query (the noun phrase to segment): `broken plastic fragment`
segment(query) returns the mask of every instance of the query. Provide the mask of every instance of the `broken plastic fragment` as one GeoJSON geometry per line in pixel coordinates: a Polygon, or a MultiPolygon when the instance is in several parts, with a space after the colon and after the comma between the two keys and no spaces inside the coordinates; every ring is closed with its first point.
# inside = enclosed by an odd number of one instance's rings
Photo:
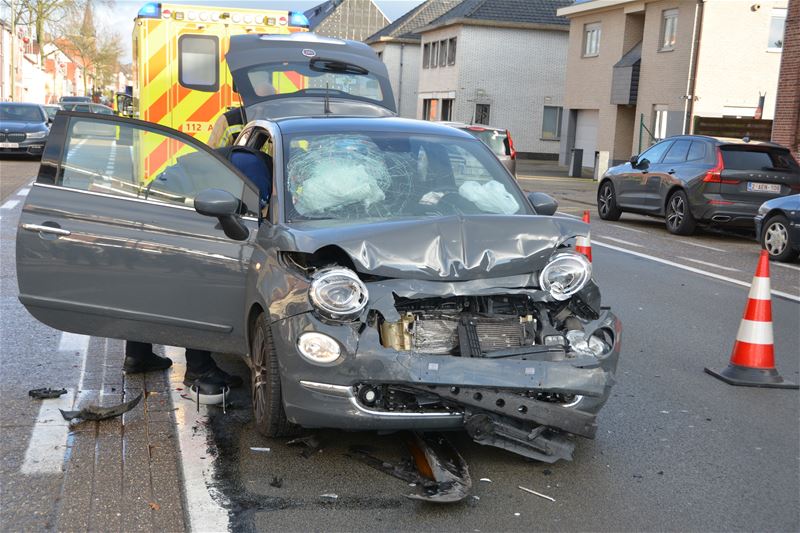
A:
{"type": "Polygon", "coordinates": [[[335,501],[338,499],[338,495],[334,493],[325,493],[320,496],[323,500],[330,501],[335,501]]]}
{"type": "Polygon", "coordinates": [[[74,419],[79,419],[83,421],[98,421],[119,416],[132,410],[141,400],[143,394],[139,394],[137,397],[130,401],[109,407],[93,406],[85,407],[78,411],[69,411],[59,410],[65,420],[70,421],[74,419]]]}
{"type": "Polygon", "coordinates": [[[492,480],[488,478],[481,478],[479,481],[481,482],[492,483],[492,480]]]}
{"type": "Polygon", "coordinates": [[[33,389],[28,391],[28,395],[35,399],[52,399],[60,397],[62,395],[67,393],[67,390],[65,388],[57,389],[52,389],[48,387],[46,388],[33,389]]]}
{"type": "Polygon", "coordinates": [[[522,486],[518,486],[518,488],[524,491],[532,494],[544,499],[548,500],[555,503],[555,499],[551,497],[541,493],[532,490],[522,486]]]}
{"type": "Polygon", "coordinates": [[[262,447],[250,447],[250,450],[256,452],[270,452],[271,450],[270,448],[262,447]]]}

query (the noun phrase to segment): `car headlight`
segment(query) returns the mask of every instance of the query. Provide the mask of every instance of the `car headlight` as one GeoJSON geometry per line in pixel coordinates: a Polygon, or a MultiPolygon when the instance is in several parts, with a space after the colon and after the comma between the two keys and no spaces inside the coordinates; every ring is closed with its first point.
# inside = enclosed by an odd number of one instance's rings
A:
{"type": "Polygon", "coordinates": [[[300,335],[297,344],[299,352],[306,358],[312,362],[319,363],[330,363],[338,359],[341,353],[340,345],[332,338],[324,334],[316,332],[307,332],[300,335]]]}
{"type": "Polygon", "coordinates": [[[41,139],[46,138],[49,132],[47,131],[41,131],[39,132],[32,132],[27,134],[27,138],[30,139],[41,139]]]}
{"type": "Polygon", "coordinates": [[[332,319],[345,319],[354,317],[363,310],[368,301],[368,289],[353,271],[343,268],[332,268],[318,272],[313,276],[310,291],[310,298],[312,303],[321,314],[332,319]]]}
{"type": "Polygon", "coordinates": [[[591,278],[591,264],[584,255],[575,253],[560,253],[553,256],[550,261],[541,272],[539,277],[540,285],[543,290],[548,291],[553,298],[560,301],[566,300],[583,288],[591,278]]]}

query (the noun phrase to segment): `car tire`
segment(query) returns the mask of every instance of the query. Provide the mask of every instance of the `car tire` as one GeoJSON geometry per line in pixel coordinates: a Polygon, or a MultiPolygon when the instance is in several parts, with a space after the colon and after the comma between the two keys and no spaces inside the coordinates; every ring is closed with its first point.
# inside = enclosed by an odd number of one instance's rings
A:
{"type": "Polygon", "coordinates": [[[270,327],[266,319],[266,315],[262,313],[257,319],[252,333],[251,346],[251,393],[255,424],[258,431],[266,437],[277,437],[288,436],[296,433],[298,428],[287,420],[284,410],[278,361],[276,355],[270,327]]]}
{"type": "Polygon", "coordinates": [[[696,227],[696,222],[692,214],[686,193],[682,190],[678,190],[669,196],[666,207],[666,214],[665,219],[667,230],[671,233],[678,235],[691,235],[694,231],[696,227]]]}
{"type": "Polygon", "coordinates": [[[765,222],[760,240],[762,248],[768,251],[771,260],[783,262],[791,261],[797,256],[797,252],[793,247],[797,244],[791,242],[791,235],[789,231],[790,224],[787,218],[782,215],[774,215],[765,222]]]}
{"type": "Polygon", "coordinates": [[[616,221],[620,218],[622,211],[617,204],[614,187],[610,181],[605,181],[598,190],[597,198],[598,214],[602,220],[616,221]]]}

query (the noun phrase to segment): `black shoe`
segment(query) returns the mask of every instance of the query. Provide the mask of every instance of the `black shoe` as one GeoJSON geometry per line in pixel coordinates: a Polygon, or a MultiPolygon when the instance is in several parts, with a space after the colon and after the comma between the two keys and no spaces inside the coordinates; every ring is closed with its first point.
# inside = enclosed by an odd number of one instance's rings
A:
{"type": "Polygon", "coordinates": [[[219,381],[223,382],[229,387],[233,388],[242,386],[243,380],[238,376],[229,374],[218,367],[215,366],[203,372],[192,371],[187,368],[184,378],[184,384],[190,386],[195,383],[196,380],[207,381],[219,381]]]}
{"type": "Polygon", "coordinates": [[[152,353],[151,353],[143,357],[136,357],[126,356],[123,368],[124,372],[131,374],[165,370],[172,366],[172,360],[166,357],[162,357],[152,353]]]}

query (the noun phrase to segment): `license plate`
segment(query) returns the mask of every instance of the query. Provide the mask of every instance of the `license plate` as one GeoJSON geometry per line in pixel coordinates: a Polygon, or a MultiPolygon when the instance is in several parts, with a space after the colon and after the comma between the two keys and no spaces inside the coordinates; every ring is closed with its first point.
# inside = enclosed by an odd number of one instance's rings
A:
{"type": "Polygon", "coordinates": [[[753,182],[747,182],[747,192],[761,192],[776,193],[780,193],[781,189],[781,184],[772,184],[753,182]]]}
{"type": "Polygon", "coordinates": [[[0,142],[0,148],[18,148],[20,144],[16,143],[4,142],[0,142]]]}

